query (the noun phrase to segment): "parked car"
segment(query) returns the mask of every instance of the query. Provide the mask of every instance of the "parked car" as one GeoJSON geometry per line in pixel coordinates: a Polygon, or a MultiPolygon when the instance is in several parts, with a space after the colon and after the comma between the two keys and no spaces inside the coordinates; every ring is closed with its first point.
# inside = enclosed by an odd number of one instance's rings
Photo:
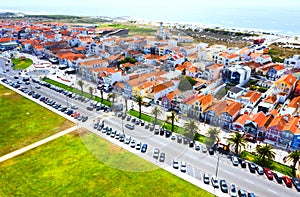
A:
{"type": "Polygon", "coordinates": [[[165,133],[165,137],[168,138],[172,135],[172,132],[168,130],[166,130],[165,133]]]}
{"type": "Polygon", "coordinates": [[[287,187],[292,187],[292,182],[290,178],[286,176],[281,177],[283,178],[283,180],[287,187]]]}
{"type": "Polygon", "coordinates": [[[246,161],[244,159],[240,158],[239,157],[239,162],[242,168],[246,168],[246,161]]]}
{"type": "Polygon", "coordinates": [[[132,120],[131,119],[131,116],[128,115],[126,119],[128,121],[132,120]]]}
{"type": "Polygon", "coordinates": [[[216,177],[212,177],[211,180],[212,186],[215,188],[219,188],[219,182],[217,178],[216,177]]]}
{"type": "Polygon", "coordinates": [[[149,123],[147,124],[145,124],[145,129],[149,129],[150,125],[149,123]]]}
{"type": "Polygon", "coordinates": [[[233,197],[237,197],[237,192],[236,185],[235,184],[231,184],[230,191],[230,196],[233,197]]]}
{"type": "Polygon", "coordinates": [[[251,193],[248,193],[248,197],[255,197],[256,196],[253,192],[249,192],[251,193]]]}
{"type": "Polygon", "coordinates": [[[264,170],[264,172],[268,179],[273,180],[273,173],[270,169],[265,167],[264,170]]]}
{"type": "Polygon", "coordinates": [[[157,148],[155,148],[153,154],[153,158],[158,159],[159,154],[160,150],[157,148]]]}
{"type": "Polygon", "coordinates": [[[258,165],[256,165],[256,170],[259,175],[263,175],[264,173],[264,171],[262,167],[258,165]]]}
{"type": "Polygon", "coordinates": [[[145,153],[147,149],[147,144],[143,144],[141,150],[142,153],[145,153]]]}
{"type": "Polygon", "coordinates": [[[136,150],[140,150],[142,145],[142,143],[140,142],[138,143],[136,143],[136,150]]]}
{"type": "Polygon", "coordinates": [[[190,140],[189,145],[190,148],[193,148],[194,146],[194,141],[192,140],[190,140]]]}
{"type": "Polygon", "coordinates": [[[173,168],[178,169],[179,167],[179,161],[175,159],[173,159],[173,168]]]}
{"type": "Polygon", "coordinates": [[[120,134],[118,133],[116,133],[115,138],[117,140],[121,139],[120,138],[120,134]]]}
{"type": "Polygon", "coordinates": [[[126,143],[124,144],[129,144],[131,140],[131,137],[126,137],[124,142],[126,143]]]}
{"type": "Polygon", "coordinates": [[[282,184],[283,183],[283,179],[281,174],[273,172],[273,175],[277,182],[277,183],[282,184]]]}
{"type": "Polygon", "coordinates": [[[120,142],[124,142],[125,138],[125,134],[120,134],[120,139],[119,140],[120,142]]]}
{"type": "Polygon", "coordinates": [[[176,135],[173,133],[171,136],[171,140],[176,140],[176,135]]]}
{"type": "Polygon", "coordinates": [[[202,145],[202,153],[207,153],[207,146],[206,145],[202,145]]]}
{"type": "Polygon", "coordinates": [[[247,192],[246,194],[245,190],[241,189],[239,189],[238,193],[239,197],[247,197],[247,192]]]}
{"type": "Polygon", "coordinates": [[[154,129],[154,134],[157,135],[159,134],[159,129],[154,129]]]}
{"type": "Polygon", "coordinates": [[[207,173],[204,173],[203,176],[203,181],[205,184],[209,184],[209,179],[210,181],[209,176],[207,173]]]}
{"type": "Polygon", "coordinates": [[[183,139],[183,144],[189,144],[189,139],[185,137],[183,139]]]}
{"type": "Polygon", "coordinates": [[[116,131],[112,131],[110,137],[114,138],[116,134],[116,131]]]}
{"type": "Polygon", "coordinates": [[[292,177],[292,182],[294,185],[294,186],[299,193],[300,191],[300,182],[295,176],[293,179],[292,177]]]}
{"type": "Polygon", "coordinates": [[[130,145],[131,148],[135,148],[136,143],[135,139],[132,139],[130,145]]]}
{"type": "Polygon", "coordinates": [[[202,146],[198,143],[195,143],[195,149],[196,151],[200,151],[201,147],[202,146]]]}
{"type": "Polygon", "coordinates": [[[251,173],[255,173],[256,169],[256,165],[254,163],[250,162],[248,163],[248,167],[251,173]]]}
{"type": "Polygon", "coordinates": [[[165,153],[161,153],[159,159],[160,162],[164,162],[165,160],[165,153]]]}
{"type": "Polygon", "coordinates": [[[181,161],[181,165],[180,170],[182,172],[186,172],[187,168],[186,162],[185,161],[181,161]]]}
{"type": "Polygon", "coordinates": [[[233,165],[236,166],[240,165],[239,164],[238,158],[235,156],[231,156],[231,160],[233,165]]]}
{"type": "Polygon", "coordinates": [[[131,130],[132,130],[136,127],[135,126],[130,124],[126,124],[125,127],[131,130]]]}
{"type": "Polygon", "coordinates": [[[178,135],[177,137],[177,141],[178,143],[182,143],[182,137],[178,135]]]}
{"type": "Polygon", "coordinates": [[[220,187],[222,192],[224,193],[228,193],[228,188],[227,184],[225,180],[220,180],[220,187]]]}

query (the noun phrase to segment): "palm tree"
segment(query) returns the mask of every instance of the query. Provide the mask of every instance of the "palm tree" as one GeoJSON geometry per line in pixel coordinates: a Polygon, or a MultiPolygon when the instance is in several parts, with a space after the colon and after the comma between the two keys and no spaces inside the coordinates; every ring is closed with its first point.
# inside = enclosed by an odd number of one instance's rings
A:
{"type": "Polygon", "coordinates": [[[234,134],[227,139],[227,141],[234,149],[236,154],[239,154],[239,150],[241,147],[245,147],[246,145],[246,140],[242,137],[244,136],[239,133],[240,132],[235,132],[234,134]]]}
{"type": "Polygon", "coordinates": [[[83,95],[83,86],[84,84],[82,80],[78,80],[78,82],[77,82],[81,89],[83,95]]]}
{"type": "Polygon", "coordinates": [[[89,87],[89,92],[91,96],[92,99],[93,96],[93,89],[94,91],[93,87],[89,87]]]}
{"type": "Polygon", "coordinates": [[[268,144],[267,144],[264,146],[257,145],[256,147],[256,151],[259,156],[259,158],[262,162],[263,161],[267,158],[269,160],[271,160],[275,158],[275,154],[273,150],[272,151],[272,147],[268,144]]]}
{"type": "Polygon", "coordinates": [[[295,174],[296,169],[296,165],[297,163],[300,159],[300,151],[296,151],[298,150],[290,152],[288,156],[287,155],[287,160],[290,161],[294,162],[293,163],[293,173],[295,174]]]}
{"type": "Polygon", "coordinates": [[[220,130],[216,128],[212,127],[208,130],[207,135],[208,135],[207,137],[207,141],[208,145],[212,145],[213,144],[217,141],[219,140],[219,136],[220,130]]]}
{"type": "Polygon", "coordinates": [[[190,139],[194,139],[195,134],[198,130],[198,126],[196,124],[194,120],[190,120],[184,124],[184,129],[189,131],[190,137],[189,135],[190,139]]]}
{"type": "Polygon", "coordinates": [[[172,110],[168,115],[167,113],[166,121],[169,122],[167,121],[171,120],[171,124],[172,128],[171,129],[173,133],[174,131],[174,124],[176,120],[176,123],[179,119],[175,112],[172,110]]]}
{"type": "Polygon", "coordinates": [[[137,96],[136,95],[135,100],[139,107],[139,119],[141,119],[141,113],[142,101],[142,97],[141,96],[137,96]]]}
{"type": "Polygon", "coordinates": [[[114,103],[117,96],[115,92],[113,92],[111,93],[112,103],[114,103]]]}
{"type": "Polygon", "coordinates": [[[157,117],[162,114],[162,111],[156,106],[155,106],[152,111],[152,115],[153,114],[155,119],[154,120],[154,125],[158,124],[157,123],[157,117]]]}
{"type": "Polygon", "coordinates": [[[107,100],[111,101],[109,100],[112,98],[112,94],[108,94],[107,96],[107,100]]]}

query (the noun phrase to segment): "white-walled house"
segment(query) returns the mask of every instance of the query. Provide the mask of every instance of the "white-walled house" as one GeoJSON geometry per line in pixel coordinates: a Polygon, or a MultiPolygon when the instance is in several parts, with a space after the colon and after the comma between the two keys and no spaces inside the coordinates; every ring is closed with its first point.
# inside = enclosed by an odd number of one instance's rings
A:
{"type": "Polygon", "coordinates": [[[300,68],[300,55],[294,55],[293,57],[287,58],[284,60],[284,65],[287,66],[293,66],[295,68],[300,68]]]}

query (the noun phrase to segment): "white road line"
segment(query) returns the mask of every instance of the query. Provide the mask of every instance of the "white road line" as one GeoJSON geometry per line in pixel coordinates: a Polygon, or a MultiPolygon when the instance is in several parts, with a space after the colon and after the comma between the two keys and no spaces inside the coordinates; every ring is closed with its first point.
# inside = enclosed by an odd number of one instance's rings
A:
{"type": "Polygon", "coordinates": [[[233,175],[233,173],[226,170],[224,170],[222,171],[228,174],[233,175]]]}
{"type": "Polygon", "coordinates": [[[269,189],[267,189],[268,191],[273,193],[276,194],[278,193],[273,190],[269,189]]]}
{"type": "Polygon", "coordinates": [[[250,181],[247,179],[245,179],[245,181],[251,184],[254,184],[254,182],[250,181]]]}

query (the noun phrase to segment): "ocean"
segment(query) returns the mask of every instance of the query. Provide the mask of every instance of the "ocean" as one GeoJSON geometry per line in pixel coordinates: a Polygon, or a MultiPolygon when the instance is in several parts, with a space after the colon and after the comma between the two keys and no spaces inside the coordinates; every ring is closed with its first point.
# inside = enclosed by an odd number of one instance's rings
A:
{"type": "Polygon", "coordinates": [[[196,6],[187,7],[183,3],[182,10],[167,9],[145,9],[141,7],[137,7],[134,9],[122,9],[118,7],[109,9],[105,7],[101,8],[96,6],[82,7],[70,6],[66,9],[63,7],[52,7],[48,6],[46,7],[28,6],[20,8],[18,6],[10,7],[5,7],[5,3],[0,10],[11,10],[23,12],[33,12],[57,14],[82,15],[85,16],[109,16],[113,17],[120,16],[129,16],[158,21],[166,21],[173,22],[190,23],[216,27],[254,30],[290,36],[300,36],[300,7],[270,7],[266,6],[262,7],[256,6],[246,7],[248,6],[240,7],[229,7],[225,8],[221,7],[212,7],[208,8],[196,6]]]}

